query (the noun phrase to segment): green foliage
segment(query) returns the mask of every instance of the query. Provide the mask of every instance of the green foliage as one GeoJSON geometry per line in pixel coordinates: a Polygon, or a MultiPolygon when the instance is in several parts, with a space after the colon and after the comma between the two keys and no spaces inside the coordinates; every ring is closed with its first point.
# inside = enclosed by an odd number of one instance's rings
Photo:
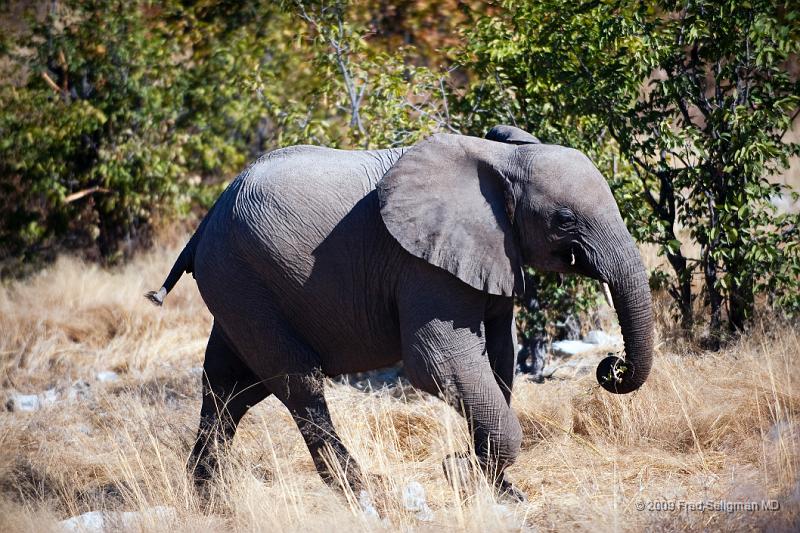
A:
{"type": "Polygon", "coordinates": [[[157,219],[185,215],[193,202],[208,204],[230,177],[264,150],[291,144],[310,143],[342,147],[379,147],[412,143],[437,127],[431,113],[440,113],[429,96],[444,91],[443,81],[427,68],[405,65],[402,48],[391,51],[366,39],[370,17],[342,3],[276,3],[263,1],[179,1],[68,0],[48,5],[43,19],[32,18],[24,33],[3,35],[0,65],[10,64],[14,82],[0,83],[0,184],[3,206],[0,218],[0,261],[5,275],[69,247],[112,261],[149,239],[150,229],[157,219]]]}
{"type": "Polygon", "coordinates": [[[466,116],[472,124],[486,125],[493,116],[504,114],[548,141],[565,143],[587,151],[609,178],[632,233],[638,240],[657,244],[671,266],[672,273],[654,272],[654,285],[667,286],[687,327],[693,323],[694,278],[702,279],[704,301],[709,307],[712,336],[719,337],[724,309],[731,328],[741,329],[753,314],[756,297],[764,293],[772,304],[790,312],[799,310],[800,258],[797,245],[798,215],[777,214],[769,199],[785,188],[768,180],[787,167],[789,157],[800,153],[797,144],[783,140],[797,112],[800,96],[798,81],[789,74],[786,64],[800,52],[800,11],[792,3],[754,2],[658,2],[651,4],[623,0],[566,4],[552,0],[509,0],[499,16],[485,18],[467,33],[468,48],[459,58],[462,64],[478,73],[478,81],[470,87],[464,101],[474,109],[485,109],[466,116]],[[689,245],[700,246],[698,257],[687,256],[689,245]]]}
{"type": "Polygon", "coordinates": [[[517,330],[528,344],[536,338],[541,340],[556,339],[572,333],[569,322],[573,321],[578,327],[580,318],[589,314],[597,303],[598,294],[594,283],[590,283],[582,278],[573,276],[564,277],[553,273],[539,273],[531,269],[526,269],[526,292],[519,299],[520,306],[516,316],[517,330]]]}
{"type": "MultiPolygon", "coordinates": [[[[71,0],[52,4],[42,20],[32,18],[27,32],[9,40],[3,59],[9,62],[22,82],[0,84],[0,184],[3,206],[0,222],[0,257],[9,273],[43,256],[51,256],[60,248],[78,248],[112,261],[149,239],[150,229],[159,216],[185,215],[194,199],[206,203],[215,196],[220,176],[231,176],[275,137],[268,95],[247,89],[247,77],[258,70],[272,71],[277,78],[302,59],[287,48],[288,17],[274,8],[238,3],[193,2],[189,8],[178,2],[165,2],[157,7],[147,1],[71,0]]],[[[271,90],[283,90],[276,83],[271,90]]]]}
{"type": "Polygon", "coordinates": [[[355,11],[360,7],[344,2],[318,2],[297,1],[287,4],[297,21],[304,23],[296,33],[310,56],[313,68],[306,73],[306,81],[297,85],[304,88],[296,93],[297,100],[287,107],[283,116],[284,144],[310,142],[343,148],[380,148],[407,145],[423,138],[440,127],[444,104],[439,96],[444,89],[443,79],[429,68],[408,64],[403,58],[411,53],[403,47],[389,51],[379,44],[366,40],[370,32],[367,21],[360,21],[355,11]]]}
{"type": "Polygon", "coordinates": [[[126,9],[124,2],[96,1],[56,5],[41,22],[32,21],[30,34],[10,50],[10,56],[17,68],[27,70],[23,86],[3,85],[0,89],[0,106],[5,110],[0,118],[0,172],[3,199],[0,254],[4,257],[30,257],[54,238],[68,237],[70,243],[80,247],[94,241],[105,256],[114,253],[122,239],[133,237],[150,217],[150,206],[162,197],[175,195],[182,178],[179,144],[169,142],[178,114],[180,93],[175,86],[174,70],[160,68],[176,50],[152,28],[147,27],[141,11],[126,9]]]}

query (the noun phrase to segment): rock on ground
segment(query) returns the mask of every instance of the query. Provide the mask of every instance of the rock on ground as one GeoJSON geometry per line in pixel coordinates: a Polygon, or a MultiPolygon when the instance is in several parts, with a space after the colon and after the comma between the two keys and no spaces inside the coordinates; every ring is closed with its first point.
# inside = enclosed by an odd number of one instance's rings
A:
{"type": "Polygon", "coordinates": [[[619,336],[609,334],[601,330],[592,330],[583,338],[584,342],[600,346],[616,346],[622,344],[622,338],[619,336]]]}
{"type": "Polygon", "coordinates": [[[50,405],[54,404],[58,400],[58,395],[55,389],[49,389],[39,394],[27,394],[13,393],[8,397],[5,405],[7,410],[13,412],[33,412],[50,405]]]}
{"type": "Polygon", "coordinates": [[[419,482],[411,481],[403,488],[403,506],[407,511],[414,512],[418,520],[427,522],[433,520],[433,513],[427,503],[424,488],[419,482]]]}
{"type": "Polygon", "coordinates": [[[561,341],[552,342],[552,353],[557,356],[566,357],[588,353],[597,349],[597,345],[577,340],[565,340],[561,341]]]}
{"type": "Polygon", "coordinates": [[[166,529],[167,523],[176,517],[176,510],[170,507],[157,506],[140,512],[112,512],[106,513],[98,511],[89,512],[63,520],[59,524],[62,530],[68,532],[93,533],[100,533],[111,530],[139,530],[144,523],[166,529]]]}
{"type": "Polygon", "coordinates": [[[119,376],[116,372],[109,370],[101,371],[96,374],[97,381],[104,382],[112,382],[118,380],[119,376]]]}

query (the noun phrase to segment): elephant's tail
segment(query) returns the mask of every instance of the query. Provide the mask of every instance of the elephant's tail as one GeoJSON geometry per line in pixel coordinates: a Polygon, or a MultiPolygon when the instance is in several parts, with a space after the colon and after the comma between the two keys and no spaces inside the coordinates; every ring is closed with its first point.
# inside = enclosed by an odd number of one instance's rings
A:
{"type": "Polygon", "coordinates": [[[161,287],[158,291],[149,291],[144,296],[154,304],[162,307],[164,299],[184,273],[192,273],[194,269],[194,259],[197,246],[206,224],[212,213],[216,204],[211,209],[201,222],[197,229],[185,246],[178,257],[161,287]]]}

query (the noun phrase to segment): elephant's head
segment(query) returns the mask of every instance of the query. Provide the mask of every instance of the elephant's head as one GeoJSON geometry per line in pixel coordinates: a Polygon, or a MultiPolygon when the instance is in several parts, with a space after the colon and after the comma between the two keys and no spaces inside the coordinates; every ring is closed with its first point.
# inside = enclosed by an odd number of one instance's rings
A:
{"type": "Polygon", "coordinates": [[[590,160],[582,152],[561,146],[541,144],[535,137],[515,127],[499,126],[490,131],[486,139],[446,134],[434,135],[407,151],[385,175],[378,186],[383,220],[389,231],[408,252],[452,273],[468,285],[491,294],[510,296],[522,292],[522,265],[531,266],[539,270],[586,275],[609,285],[623,334],[626,358],[608,357],[601,362],[597,371],[598,382],[608,391],[621,394],[634,391],[644,383],[651,369],[653,346],[653,323],[652,304],[646,272],[637,249],[622,219],[608,184],[590,160]]]}

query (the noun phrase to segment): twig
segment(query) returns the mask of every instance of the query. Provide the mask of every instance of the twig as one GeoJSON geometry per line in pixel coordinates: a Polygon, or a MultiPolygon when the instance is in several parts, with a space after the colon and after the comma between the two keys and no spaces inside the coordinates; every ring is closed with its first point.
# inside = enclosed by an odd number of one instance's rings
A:
{"type": "Polygon", "coordinates": [[[299,16],[310,24],[325,40],[334,53],[337,65],[342,75],[350,103],[350,111],[351,115],[350,128],[356,127],[363,136],[365,131],[359,112],[361,102],[368,84],[366,79],[362,82],[361,86],[357,88],[349,67],[347,59],[349,48],[346,44],[342,44],[345,34],[342,9],[337,6],[335,10],[338,33],[338,39],[333,36],[330,31],[324,28],[307,10],[302,1],[296,0],[295,4],[299,9],[299,16]]]}
{"type": "Polygon", "coordinates": [[[446,119],[446,123],[449,128],[451,121],[447,99],[446,95],[443,81],[443,77],[439,77],[439,83],[445,114],[446,119]]]}
{"type": "Polygon", "coordinates": [[[63,95],[62,89],[59,87],[45,71],[42,71],[41,76],[44,80],[54,91],[60,95],[63,95]]]}
{"type": "Polygon", "coordinates": [[[65,197],[64,200],[65,203],[71,203],[80,199],[87,196],[97,192],[102,193],[109,193],[112,191],[110,190],[99,186],[95,186],[75,192],[65,197]]]}
{"type": "Polygon", "coordinates": [[[58,59],[63,71],[62,89],[66,95],[69,91],[68,80],[68,65],[64,54],[63,49],[59,49],[59,55],[58,59]]]}

